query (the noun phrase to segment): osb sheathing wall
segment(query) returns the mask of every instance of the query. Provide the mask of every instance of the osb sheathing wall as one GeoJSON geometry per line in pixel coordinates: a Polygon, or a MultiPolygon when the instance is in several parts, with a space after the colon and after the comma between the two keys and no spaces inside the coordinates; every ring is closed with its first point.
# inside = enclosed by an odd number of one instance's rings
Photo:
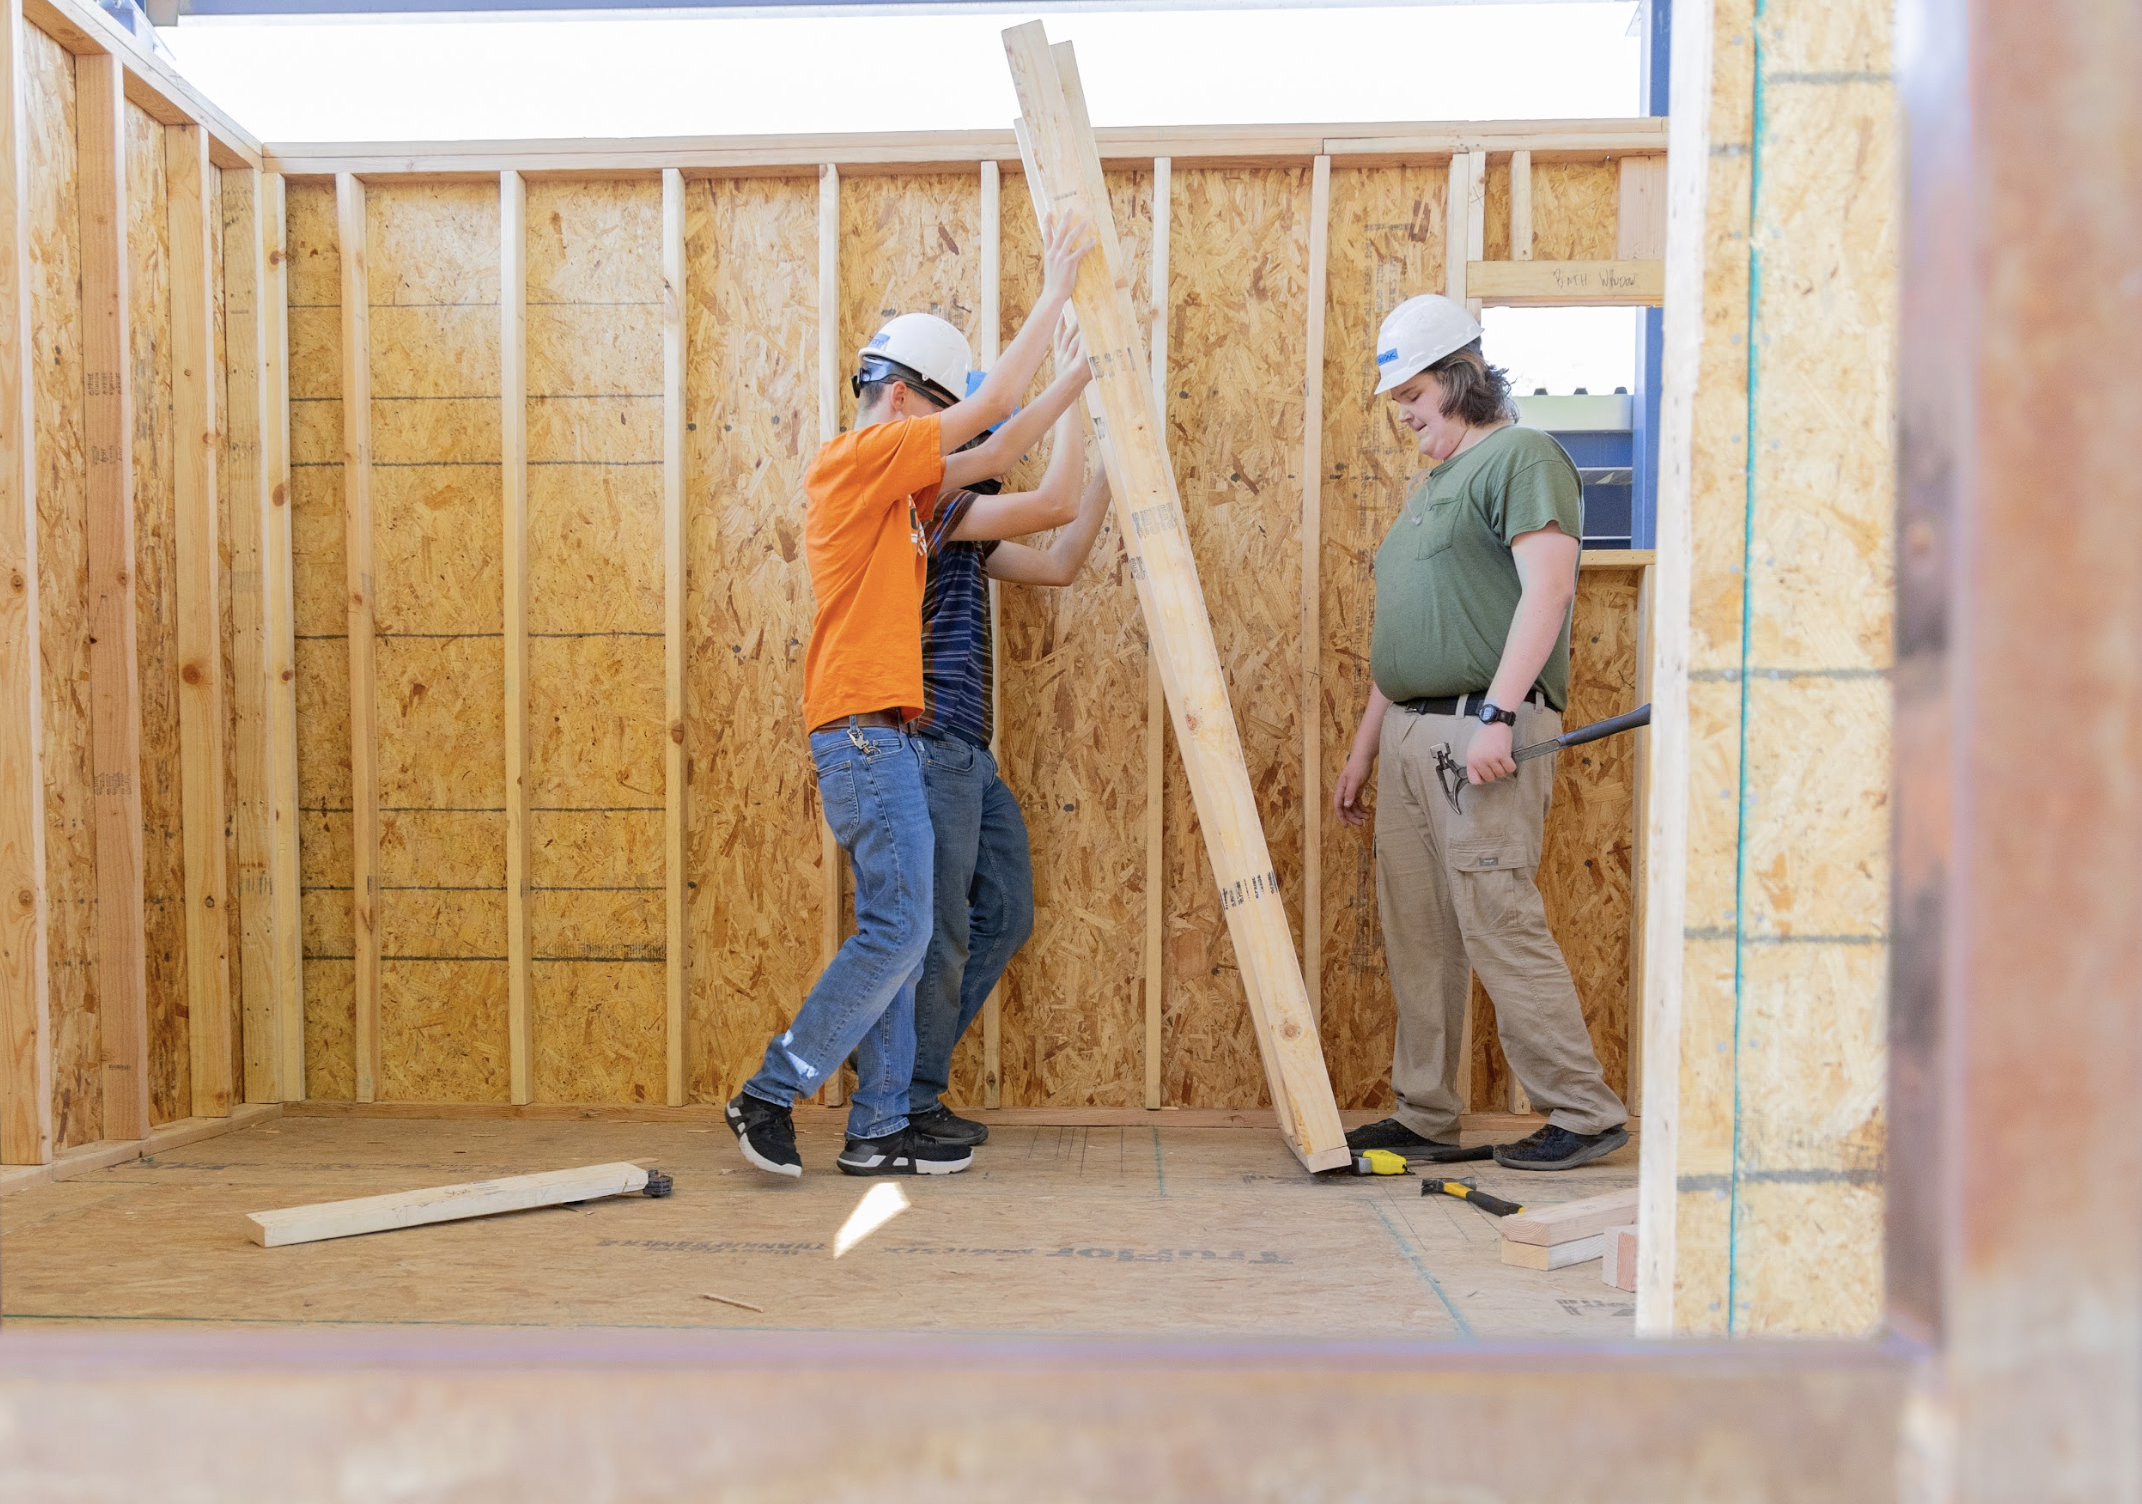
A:
{"type": "MultiPolygon", "coordinates": [[[[654,1104],[664,1099],[660,183],[641,179],[527,183],[532,1092],[537,1100],[654,1104]]],[[[506,1098],[497,362],[498,188],[381,178],[368,182],[382,830],[382,1096],[435,1102],[506,1098]]],[[[685,182],[688,1100],[717,1102],[735,1090],[817,973],[826,881],[799,699],[812,602],[802,547],[802,473],[817,445],[819,182],[808,176],[685,182]]],[[[1310,183],[1305,164],[1172,173],[1167,418],[1175,465],[1274,860],[1298,928],[1306,814],[1300,767],[1302,449],[1310,183]]],[[[1143,1100],[1147,666],[1143,625],[1112,526],[1074,586],[1002,592],[1002,760],[1034,842],[1037,930],[1006,981],[1000,1056],[1004,1105],[1136,1105],[1143,1100]]],[[[333,185],[316,178],[289,187],[292,435],[309,1096],[353,1096],[348,694],[343,565],[340,264],[333,185]]],[[[1413,443],[1371,393],[1373,328],[1405,295],[1441,287],[1447,171],[1434,161],[1332,172],[1321,555],[1324,798],[1365,699],[1371,555],[1417,466],[1413,443]]],[[[982,346],[980,178],[973,171],[841,176],[837,359],[897,311],[936,311],[982,346]]],[[[1257,1106],[1264,1077],[1187,790],[1171,748],[1164,764],[1163,1101],[1180,1106],[1257,1106]]],[[[1543,883],[1613,1085],[1626,1085],[1633,765],[1626,742],[1563,759],[1543,883]]],[[[1318,800],[1313,822],[1324,849],[1324,1041],[1344,1106],[1386,1102],[1392,1007],[1375,920],[1368,837],[1337,827],[1318,800]]],[[[1634,704],[1636,571],[1587,570],[1578,603],[1576,720],[1634,704]]],[[[1535,166],[1535,248],[1542,258],[1615,255],[1617,168],[1603,160],[1535,166]]],[[[1016,169],[1003,173],[999,338],[1009,340],[1038,290],[1038,229],[1016,169]]],[[[1141,304],[1149,308],[1154,173],[1116,169],[1109,186],[1141,304]]],[[[1507,1076],[1486,1028],[1471,1082],[1476,1106],[1504,1106],[1507,1076]]],[[[1508,166],[1490,168],[1488,255],[1508,248],[1508,166]]],[[[982,1100],[979,1028],[955,1061],[954,1097],[982,1100]]]]}
{"type": "MultiPolygon", "coordinates": [[[[42,671],[53,1149],[68,1149],[104,1138],[105,1013],[116,1002],[99,992],[97,953],[98,915],[91,707],[82,208],[75,57],[36,27],[25,27],[22,77],[29,171],[22,189],[30,223],[31,342],[34,372],[39,632],[42,671]]],[[[128,102],[123,135],[134,500],[136,619],[139,672],[150,1115],[159,1124],[194,1114],[189,1019],[197,1001],[189,996],[180,788],[178,657],[176,647],[176,535],[168,154],[180,150],[181,135],[128,102]]],[[[225,411],[224,173],[211,170],[204,192],[213,244],[212,371],[220,412],[225,411]]],[[[228,561],[230,493],[219,494],[219,546],[228,561]]],[[[231,596],[221,596],[227,685],[230,658],[231,596]]],[[[250,175],[240,170],[232,200],[250,206],[250,175]]],[[[224,917],[236,955],[240,907],[232,903],[224,917]]],[[[229,1006],[240,1007],[240,978],[232,967],[229,1006]]],[[[236,844],[226,832],[226,869],[236,873],[236,844]]],[[[236,809],[234,767],[226,777],[226,805],[236,809]]],[[[241,1078],[233,1026],[233,1081],[241,1078]]]]}
{"type": "Polygon", "coordinates": [[[1662,641],[1686,638],[1686,773],[1661,765],[1653,790],[1654,902],[1677,910],[1680,885],[1656,844],[1685,820],[1686,906],[1677,927],[1651,929],[1652,1084],[1674,1088],[1648,1119],[1641,1325],[1654,1332],[1864,1334],[1881,1317],[1888,936],[1898,138],[1887,5],[1704,1],[1675,11],[1675,124],[1666,389],[1681,404],[1667,416],[1660,528],[1662,641]],[[1685,588],[1663,577],[1687,557],[1685,588]]]}

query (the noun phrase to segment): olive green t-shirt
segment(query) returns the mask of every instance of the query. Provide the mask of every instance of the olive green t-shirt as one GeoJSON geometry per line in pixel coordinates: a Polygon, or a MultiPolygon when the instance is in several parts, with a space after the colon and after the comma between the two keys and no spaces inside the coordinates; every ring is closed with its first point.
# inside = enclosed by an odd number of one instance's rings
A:
{"type": "MultiPolygon", "coordinates": [[[[1582,491],[1578,471],[1557,442],[1545,432],[1514,425],[1503,427],[1421,477],[1376,554],[1371,674],[1378,687],[1393,701],[1483,692],[1494,678],[1522,592],[1510,540],[1553,523],[1572,538],[1582,538],[1582,491]]],[[[1561,635],[1536,682],[1557,711],[1568,705],[1570,626],[1565,618],[1561,635]]]]}

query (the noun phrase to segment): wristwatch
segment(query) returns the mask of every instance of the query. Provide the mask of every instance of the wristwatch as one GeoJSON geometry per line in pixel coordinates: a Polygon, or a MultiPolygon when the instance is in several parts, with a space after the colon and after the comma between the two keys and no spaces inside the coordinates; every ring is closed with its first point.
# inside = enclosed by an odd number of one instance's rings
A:
{"type": "Polygon", "coordinates": [[[1484,725],[1500,723],[1514,727],[1516,722],[1515,712],[1497,707],[1490,701],[1484,701],[1477,713],[1477,719],[1484,725]]]}

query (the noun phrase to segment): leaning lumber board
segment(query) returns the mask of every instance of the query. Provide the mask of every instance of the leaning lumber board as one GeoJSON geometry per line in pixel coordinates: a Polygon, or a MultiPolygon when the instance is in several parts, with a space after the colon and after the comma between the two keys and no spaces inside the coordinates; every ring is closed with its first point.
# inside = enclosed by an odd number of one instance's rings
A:
{"type": "Polygon", "coordinates": [[[1551,1206],[1531,1207],[1502,1221],[1499,1229],[1506,1242],[1547,1246],[1560,1245],[1599,1234],[1610,1228],[1626,1224],[1635,1217],[1638,1201],[1638,1189],[1631,1188],[1551,1206]]]}
{"type": "Polygon", "coordinates": [[[618,1162],[248,1214],[249,1236],[259,1246],[272,1247],[351,1236],[627,1194],[645,1189],[648,1171],[634,1164],[618,1162]]]}
{"type": "Polygon", "coordinates": [[[1147,354],[1139,334],[1100,161],[1068,48],[1051,49],[1042,23],[1032,22],[1003,33],[1023,117],[1019,137],[1037,214],[1076,208],[1092,220],[1099,242],[1080,267],[1073,301],[1095,375],[1088,397],[1113,492],[1119,531],[1139,544],[1134,576],[1247,996],[1271,1097],[1289,1145],[1309,1170],[1340,1168],[1350,1161],[1301,969],[1251,785],[1162,431],[1155,417],[1147,354]]]}
{"type": "Polygon", "coordinates": [[[1554,1270],[1602,1258],[1605,1250],[1605,1238],[1602,1232],[1581,1239],[1550,1246],[1504,1240],[1501,1249],[1501,1262],[1506,1265],[1541,1270],[1554,1270]]]}

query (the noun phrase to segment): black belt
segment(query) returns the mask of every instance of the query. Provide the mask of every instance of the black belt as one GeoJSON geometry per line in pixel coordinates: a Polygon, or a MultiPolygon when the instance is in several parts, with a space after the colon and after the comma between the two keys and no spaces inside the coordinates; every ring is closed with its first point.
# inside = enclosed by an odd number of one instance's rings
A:
{"type": "MultiPolygon", "coordinates": [[[[1484,691],[1465,695],[1440,697],[1423,697],[1393,702],[1396,708],[1415,714],[1471,717],[1476,715],[1488,698],[1484,691]]],[[[1536,688],[1525,697],[1526,702],[1542,708],[1552,708],[1541,690],[1536,688]]]]}

